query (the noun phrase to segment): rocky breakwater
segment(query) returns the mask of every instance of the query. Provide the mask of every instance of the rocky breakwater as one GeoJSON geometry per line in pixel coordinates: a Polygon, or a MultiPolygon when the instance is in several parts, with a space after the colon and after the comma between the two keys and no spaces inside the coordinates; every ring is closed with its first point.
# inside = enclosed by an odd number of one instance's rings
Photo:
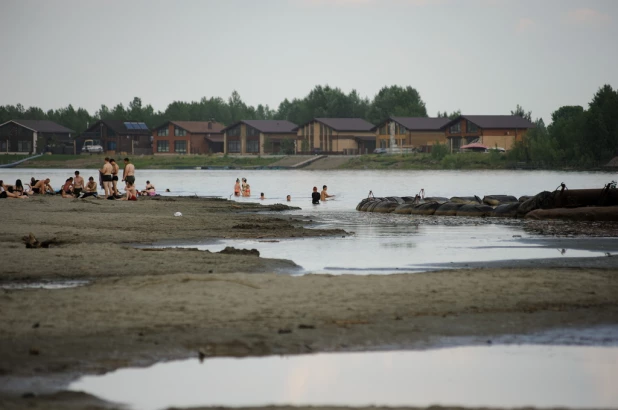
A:
{"type": "Polygon", "coordinates": [[[587,189],[569,190],[565,188],[551,192],[545,191],[533,196],[524,196],[517,198],[510,195],[487,195],[482,198],[478,196],[444,198],[445,197],[413,197],[409,196],[373,197],[363,199],[356,207],[357,211],[365,212],[388,213],[411,215],[424,215],[447,216],[482,217],[526,218],[533,219],[564,219],[598,221],[618,221],[618,189],[607,186],[602,189],[587,189]]]}

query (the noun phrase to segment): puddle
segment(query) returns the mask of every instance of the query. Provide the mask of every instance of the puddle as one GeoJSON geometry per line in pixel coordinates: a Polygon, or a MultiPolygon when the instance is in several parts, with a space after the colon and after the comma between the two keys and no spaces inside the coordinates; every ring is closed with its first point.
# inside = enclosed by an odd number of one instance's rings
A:
{"type": "Polygon", "coordinates": [[[543,407],[608,408],[618,407],[618,391],[615,384],[618,379],[618,347],[515,345],[446,348],[426,351],[400,351],[357,353],[327,353],[310,355],[237,359],[231,358],[208,359],[201,363],[195,359],[158,364],[148,368],[119,370],[102,376],[87,376],[71,384],[70,390],[87,392],[109,401],[126,404],[135,409],[161,409],[169,407],[294,405],[299,406],[421,406],[440,405],[447,406],[520,407],[530,406],[543,407]]]}
{"type": "Polygon", "coordinates": [[[38,289],[53,289],[51,290],[60,289],[71,288],[88,285],[89,281],[85,280],[66,280],[64,281],[50,281],[28,282],[22,282],[0,283],[0,288],[10,290],[38,289]]]}
{"type": "MultiPolygon", "coordinates": [[[[376,223],[363,219],[353,223],[340,214],[339,227],[355,233],[351,235],[331,237],[288,239],[279,239],[275,242],[266,242],[267,238],[238,240],[227,240],[198,245],[192,244],[187,246],[217,253],[227,246],[259,250],[262,257],[289,259],[301,266],[305,272],[339,274],[387,274],[401,272],[421,272],[446,267],[452,263],[478,262],[604,256],[604,251],[569,248],[568,243],[561,243],[561,249],[549,248],[542,242],[526,243],[521,241],[529,237],[521,227],[496,224],[468,225],[459,226],[414,224],[409,218],[394,224],[383,218],[376,223]]],[[[329,222],[319,227],[331,227],[329,222]]],[[[618,241],[613,246],[618,247],[618,241]]]]}

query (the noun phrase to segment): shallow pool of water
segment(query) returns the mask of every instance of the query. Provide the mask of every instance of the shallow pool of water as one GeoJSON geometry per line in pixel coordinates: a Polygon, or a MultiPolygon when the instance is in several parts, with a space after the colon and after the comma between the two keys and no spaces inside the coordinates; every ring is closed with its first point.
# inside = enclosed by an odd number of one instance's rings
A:
{"type": "Polygon", "coordinates": [[[85,280],[64,280],[60,281],[48,281],[26,282],[21,281],[9,282],[0,283],[0,288],[10,290],[38,289],[52,289],[50,290],[59,289],[71,288],[88,285],[89,281],[85,280]]]}
{"type": "Polygon", "coordinates": [[[169,407],[212,406],[260,406],[264,405],[417,406],[442,405],[507,407],[535,406],[540,407],[615,408],[618,404],[618,390],[615,383],[618,378],[618,347],[550,346],[537,345],[507,346],[452,347],[425,351],[399,351],[360,353],[336,353],[292,356],[236,359],[230,358],[207,359],[202,363],[196,359],[157,364],[147,368],[119,370],[102,376],[87,376],[70,385],[70,390],[84,391],[110,401],[127,404],[136,409],[160,409],[169,407]]]}
{"type": "Polygon", "coordinates": [[[576,249],[574,241],[571,247],[568,242],[563,242],[559,249],[545,246],[543,242],[530,243],[523,240],[536,237],[525,232],[521,220],[506,221],[495,219],[477,219],[450,217],[415,217],[400,215],[364,213],[352,211],[331,213],[314,217],[314,221],[319,222],[317,228],[340,228],[354,234],[329,237],[286,239],[273,239],[265,237],[260,239],[224,240],[197,245],[189,243],[185,246],[217,252],[228,246],[247,249],[258,249],[261,257],[287,259],[292,260],[303,268],[303,273],[358,274],[386,274],[400,272],[416,272],[446,268],[456,263],[551,258],[563,258],[603,256],[605,251],[596,251],[576,249]]]}

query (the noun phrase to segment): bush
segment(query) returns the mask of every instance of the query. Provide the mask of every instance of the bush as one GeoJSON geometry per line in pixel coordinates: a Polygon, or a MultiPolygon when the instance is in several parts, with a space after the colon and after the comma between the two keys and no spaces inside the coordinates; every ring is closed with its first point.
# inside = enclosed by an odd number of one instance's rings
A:
{"type": "Polygon", "coordinates": [[[436,160],[442,160],[447,154],[448,156],[449,150],[446,144],[442,144],[438,142],[437,142],[432,146],[431,153],[431,157],[436,160]]]}

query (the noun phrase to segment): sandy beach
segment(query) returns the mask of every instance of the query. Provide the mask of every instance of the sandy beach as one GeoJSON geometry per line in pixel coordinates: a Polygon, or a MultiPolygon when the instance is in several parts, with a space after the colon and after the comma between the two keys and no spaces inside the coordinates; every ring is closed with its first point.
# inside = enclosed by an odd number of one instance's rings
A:
{"type": "Polygon", "coordinates": [[[63,289],[0,289],[0,375],[6,383],[0,399],[9,408],[103,408],[105,404],[90,396],[73,393],[52,393],[80,375],[102,373],[123,367],[148,365],[160,361],[193,357],[239,356],[378,349],[388,346],[419,349],[443,344],[444,338],[464,336],[481,344],[501,335],[522,334],[549,329],[618,324],[618,277],[614,264],[601,264],[596,267],[542,266],[511,267],[496,266],[415,274],[353,276],[311,275],[287,276],[296,269],[294,262],[261,258],[249,252],[228,254],[189,250],[143,250],[137,246],[169,241],[202,241],[220,238],[277,238],[349,234],[339,230],[305,229],[312,223],[308,218],[259,212],[265,210],[286,210],[285,206],[264,207],[213,199],[187,198],[163,198],[130,202],[41,197],[25,200],[3,200],[3,210],[11,219],[2,223],[0,246],[6,256],[0,267],[1,282],[77,279],[89,280],[86,286],[63,289]],[[45,377],[51,395],[21,398],[28,390],[14,381],[32,376],[45,377]],[[56,238],[58,244],[48,249],[26,249],[21,238],[31,233],[41,240],[56,238]]]}

